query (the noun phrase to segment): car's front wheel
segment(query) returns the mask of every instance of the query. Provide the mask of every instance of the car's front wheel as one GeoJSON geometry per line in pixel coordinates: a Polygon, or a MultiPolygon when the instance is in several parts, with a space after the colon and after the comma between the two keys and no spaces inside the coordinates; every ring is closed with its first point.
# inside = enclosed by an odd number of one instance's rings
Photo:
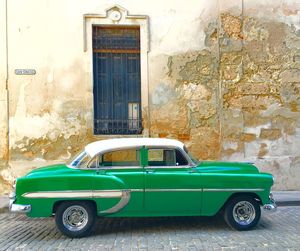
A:
{"type": "Polygon", "coordinates": [[[260,219],[261,213],[260,206],[258,202],[253,198],[249,196],[239,196],[232,198],[227,204],[224,213],[224,218],[228,225],[234,229],[239,230],[248,230],[255,226],[256,226],[260,219]]]}
{"type": "Polygon", "coordinates": [[[65,202],[62,202],[58,207],[55,214],[55,218],[56,224],[59,230],[64,234],[70,237],[74,238],[78,238],[86,236],[90,234],[96,221],[96,211],[95,207],[91,202],[81,201],[69,201],[65,202]]]}

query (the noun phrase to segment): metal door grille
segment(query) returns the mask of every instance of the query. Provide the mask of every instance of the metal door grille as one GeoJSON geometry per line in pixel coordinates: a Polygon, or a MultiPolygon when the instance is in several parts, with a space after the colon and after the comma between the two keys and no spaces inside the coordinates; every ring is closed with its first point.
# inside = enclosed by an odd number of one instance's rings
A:
{"type": "Polygon", "coordinates": [[[138,134],[142,132],[141,109],[141,99],[140,54],[140,31],[138,27],[134,28],[122,27],[109,27],[93,26],[93,57],[94,91],[94,134],[138,134]]]}

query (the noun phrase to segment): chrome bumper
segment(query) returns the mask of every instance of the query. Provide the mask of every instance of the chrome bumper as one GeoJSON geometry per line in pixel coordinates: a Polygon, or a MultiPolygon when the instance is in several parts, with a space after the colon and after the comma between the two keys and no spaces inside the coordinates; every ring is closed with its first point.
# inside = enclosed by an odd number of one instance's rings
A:
{"type": "Polygon", "coordinates": [[[277,206],[276,204],[272,193],[270,193],[269,200],[270,203],[266,204],[263,206],[263,210],[266,212],[275,212],[277,210],[277,206]]]}
{"type": "Polygon", "coordinates": [[[13,193],[8,197],[10,198],[9,207],[10,212],[17,213],[27,213],[31,211],[31,205],[25,205],[17,204],[13,203],[15,202],[16,197],[14,193],[13,193]]]}

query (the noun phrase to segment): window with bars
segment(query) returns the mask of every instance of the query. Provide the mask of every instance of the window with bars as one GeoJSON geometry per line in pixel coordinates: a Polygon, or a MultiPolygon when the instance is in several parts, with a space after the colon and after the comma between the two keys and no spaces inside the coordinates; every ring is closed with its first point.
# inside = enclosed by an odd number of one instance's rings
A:
{"type": "Polygon", "coordinates": [[[140,134],[142,130],[141,109],[141,84],[140,61],[140,31],[139,27],[113,27],[93,26],[93,77],[94,83],[93,87],[94,101],[94,134],[140,134]]]}

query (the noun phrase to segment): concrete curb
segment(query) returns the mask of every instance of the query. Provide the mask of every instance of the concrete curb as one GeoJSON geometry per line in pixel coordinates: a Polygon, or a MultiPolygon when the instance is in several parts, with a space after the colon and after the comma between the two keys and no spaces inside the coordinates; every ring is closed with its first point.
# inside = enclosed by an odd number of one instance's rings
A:
{"type": "Polygon", "coordinates": [[[300,191],[274,191],[272,192],[277,205],[280,206],[300,206],[300,191]]]}
{"type": "Polygon", "coordinates": [[[300,206],[300,201],[276,201],[276,203],[278,207],[291,206],[300,206]]]}

